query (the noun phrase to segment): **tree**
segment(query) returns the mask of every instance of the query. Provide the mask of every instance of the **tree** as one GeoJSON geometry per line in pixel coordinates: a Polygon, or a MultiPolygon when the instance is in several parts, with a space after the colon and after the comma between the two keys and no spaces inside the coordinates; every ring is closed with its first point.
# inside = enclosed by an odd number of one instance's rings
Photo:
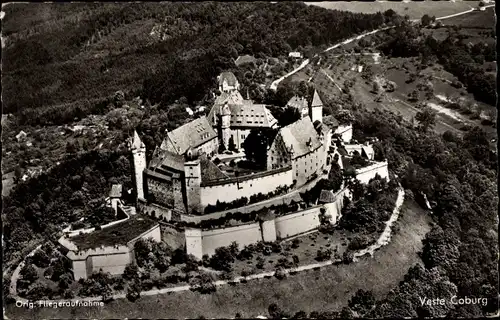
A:
{"type": "Polygon", "coordinates": [[[418,91],[416,90],[414,90],[409,93],[408,94],[408,100],[412,102],[414,102],[418,101],[419,97],[418,91]]]}
{"type": "Polygon", "coordinates": [[[253,162],[255,166],[260,167],[265,167],[267,162],[267,153],[268,147],[274,136],[276,132],[271,129],[252,129],[247,137],[243,143],[245,154],[247,160],[253,162]]]}
{"type": "Polygon", "coordinates": [[[377,94],[380,92],[380,85],[378,81],[373,81],[372,86],[372,93],[377,94]]]}
{"type": "Polygon", "coordinates": [[[123,278],[126,280],[131,280],[138,279],[139,275],[139,270],[137,265],[132,263],[131,264],[127,264],[124,270],[123,274],[123,278]]]}
{"type": "Polygon", "coordinates": [[[431,108],[427,106],[420,111],[416,114],[415,118],[419,123],[423,131],[425,132],[436,123],[436,111],[435,111],[431,108]]]}
{"type": "Polygon", "coordinates": [[[394,92],[396,90],[397,86],[395,82],[391,81],[387,81],[386,86],[386,91],[389,92],[394,92]]]}
{"type": "Polygon", "coordinates": [[[32,257],[32,261],[37,267],[44,268],[49,266],[50,262],[50,257],[42,250],[37,250],[32,257]]]}
{"type": "Polygon", "coordinates": [[[220,247],[215,250],[215,254],[210,258],[210,265],[213,269],[217,270],[226,271],[228,272],[232,270],[232,264],[235,260],[235,258],[232,254],[231,250],[229,248],[225,247],[220,247]]]}
{"type": "Polygon", "coordinates": [[[366,291],[359,289],[354,296],[350,299],[348,304],[349,306],[352,310],[357,312],[359,316],[363,315],[367,312],[374,306],[375,302],[375,298],[371,290],[366,291]]]}
{"type": "Polygon", "coordinates": [[[62,275],[59,280],[59,284],[58,285],[60,289],[66,289],[69,287],[73,280],[70,274],[66,273],[62,275]]]}
{"type": "Polygon", "coordinates": [[[31,283],[38,279],[38,275],[37,272],[34,267],[30,264],[25,264],[25,266],[21,269],[20,274],[22,277],[22,279],[27,281],[31,283]]]}
{"type": "Polygon", "coordinates": [[[426,14],[422,16],[421,21],[421,25],[425,27],[426,26],[430,25],[432,22],[432,18],[428,15],[426,14]]]}
{"type": "Polygon", "coordinates": [[[280,308],[276,303],[273,303],[268,306],[268,312],[271,319],[278,319],[287,318],[290,316],[280,308]]]}
{"type": "Polygon", "coordinates": [[[198,291],[203,294],[208,294],[216,291],[216,287],[214,283],[214,278],[211,274],[207,273],[202,273],[199,277],[193,278],[190,282],[191,287],[195,290],[198,291]]]}
{"type": "Polygon", "coordinates": [[[237,150],[234,140],[233,136],[231,135],[229,139],[228,148],[229,151],[235,151],[237,150]]]}
{"type": "Polygon", "coordinates": [[[141,290],[141,284],[139,280],[135,280],[128,286],[126,296],[128,300],[133,302],[139,299],[141,290]]]}

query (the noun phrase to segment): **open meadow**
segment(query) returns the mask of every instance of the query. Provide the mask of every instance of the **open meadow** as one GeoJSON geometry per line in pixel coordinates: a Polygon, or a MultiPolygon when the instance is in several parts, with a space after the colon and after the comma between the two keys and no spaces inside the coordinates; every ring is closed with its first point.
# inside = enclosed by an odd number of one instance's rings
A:
{"type": "Polygon", "coordinates": [[[360,2],[340,1],[329,1],[325,2],[308,2],[307,4],[321,7],[329,9],[349,11],[363,13],[371,13],[382,12],[391,9],[402,15],[408,15],[412,19],[419,19],[425,14],[439,16],[445,16],[468,10],[478,5],[479,1],[459,1],[455,2],[447,1],[414,1],[410,3],[393,1],[360,2]]]}

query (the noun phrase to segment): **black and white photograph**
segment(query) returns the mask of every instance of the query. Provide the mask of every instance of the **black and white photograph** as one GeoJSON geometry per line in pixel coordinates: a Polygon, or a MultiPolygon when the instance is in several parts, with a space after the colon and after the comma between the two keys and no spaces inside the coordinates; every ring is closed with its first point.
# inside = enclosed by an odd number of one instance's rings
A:
{"type": "Polygon", "coordinates": [[[30,2],[1,3],[1,119],[3,317],[10,320],[25,319],[280,319],[495,318],[499,316],[499,292],[496,5],[494,0],[393,1],[303,1],[30,2]]]}

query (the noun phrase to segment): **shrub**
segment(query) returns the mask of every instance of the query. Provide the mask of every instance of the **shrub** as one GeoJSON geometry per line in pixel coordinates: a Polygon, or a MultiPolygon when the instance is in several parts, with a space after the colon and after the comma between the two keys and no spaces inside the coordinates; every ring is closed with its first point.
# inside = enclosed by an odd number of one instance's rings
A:
{"type": "Polygon", "coordinates": [[[342,258],[342,262],[345,264],[349,264],[353,262],[354,260],[354,255],[352,251],[347,250],[347,251],[344,252],[342,258]]]}
{"type": "Polygon", "coordinates": [[[369,239],[365,236],[360,235],[356,235],[351,241],[348,245],[348,250],[359,250],[368,247],[369,243],[369,239]]]}
{"type": "Polygon", "coordinates": [[[44,268],[49,266],[50,262],[50,258],[45,252],[41,250],[37,250],[32,257],[32,261],[37,267],[44,268]]]}
{"type": "Polygon", "coordinates": [[[298,238],[296,238],[292,240],[292,244],[291,247],[295,249],[299,247],[301,242],[302,241],[298,238]]]}
{"type": "Polygon", "coordinates": [[[199,277],[193,278],[190,282],[190,284],[193,290],[198,291],[203,294],[208,294],[216,291],[216,287],[214,283],[214,279],[212,275],[207,273],[202,273],[199,277]]]}
{"type": "Polygon", "coordinates": [[[128,300],[133,302],[140,298],[141,285],[139,281],[135,280],[129,285],[127,289],[126,296],[128,300]]]}
{"type": "Polygon", "coordinates": [[[276,269],[275,272],[274,276],[279,280],[283,280],[282,279],[286,278],[286,274],[284,269],[280,267],[276,269]]]}
{"type": "Polygon", "coordinates": [[[315,260],[320,261],[325,261],[330,259],[332,254],[332,250],[330,249],[325,249],[323,250],[321,249],[317,251],[317,254],[315,260]]]}
{"type": "Polygon", "coordinates": [[[25,264],[23,268],[21,269],[20,274],[22,277],[22,279],[30,283],[31,283],[37,280],[38,279],[38,275],[37,272],[34,267],[30,264],[25,264]]]}

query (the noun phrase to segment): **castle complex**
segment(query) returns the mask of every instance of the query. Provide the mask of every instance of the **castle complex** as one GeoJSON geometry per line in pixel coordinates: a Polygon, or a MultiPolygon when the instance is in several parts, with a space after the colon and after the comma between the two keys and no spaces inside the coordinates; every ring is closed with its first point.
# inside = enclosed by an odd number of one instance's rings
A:
{"type": "MultiPolygon", "coordinates": [[[[207,206],[222,202],[228,203],[243,198],[249,198],[254,195],[271,193],[280,187],[300,187],[327,170],[332,154],[330,149],[332,133],[340,127],[334,118],[328,117],[323,121],[323,103],[316,91],[310,102],[303,98],[294,97],[288,105],[297,108],[302,118],[285,127],[279,127],[277,121],[266,106],[243,98],[238,90],[240,85],[232,72],[223,72],[218,78],[220,94],[216,99],[208,115],[195,119],[167,133],[161,145],[155,149],[152,160],[146,164],[146,150],[136,131],[130,141],[130,146],[133,156],[134,174],[138,200],[145,204],[152,205],[164,213],[168,212],[168,220],[179,214],[202,214],[207,206]],[[267,159],[264,170],[248,170],[238,171],[227,164],[245,160],[243,149],[244,142],[254,129],[274,129],[267,151],[267,159]]],[[[348,138],[352,137],[352,126],[350,133],[348,138]]]]}
{"type": "MultiPolygon", "coordinates": [[[[143,214],[168,221],[199,222],[206,219],[215,219],[226,216],[228,206],[241,213],[250,212],[280,204],[289,204],[297,199],[298,192],[309,190],[328,174],[334,161],[342,169],[345,162],[356,153],[368,159],[369,166],[356,169],[356,178],[365,184],[377,175],[388,179],[387,162],[374,162],[374,151],[370,143],[358,144],[352,140],[352,124],[340,124],[333,116],[323,117],[323,104],[316,90],[310,100],[295,96],[287,103],[287,107],[296,108],[300,116],[298,120],[286,126],[280,127],[266,105],[254,103],[240,95],[238,81],[232,72],[224,72],[218,78],[220,92],[207,116],[199,117],[165,134],[164,140],[157,146],[149,163],[146,159],[146,148],[136,131],[128,141],[133,160],[133,176],[140,215],[136,215],[135,207],[124,206],[120,199],[122,191],[121,185],[114,185],[111,190],[108,206],[117,211],[124,211],[127,218],[96,228],[68,231],[58,241],[72,264],[75,278],[85,278],[101,269],[114,274],[121,274],[126,265],[134,261],[134,243],[139,239],[151,238],[155,241],[162,241],[159,223],[143,214]],[[266,136],[264,163],[256,168],[243,151],[245,143],[254,130],[266,136]]],[[[272,211],[257,221],[208,230],[187,227],[184,232],[186,252],[201,260],[204,255],[212,255],[217,247],[226,246],[235,241],[242,246],[261,241],[270,242],[295,236],[319,228],[323,213],[328,215],[331,223],[335,224],[340,219],[344,198],[350,196],[350,191],[345,185],[339,190],[322,190],[317,204],[275,217],[272,211]]]]}

